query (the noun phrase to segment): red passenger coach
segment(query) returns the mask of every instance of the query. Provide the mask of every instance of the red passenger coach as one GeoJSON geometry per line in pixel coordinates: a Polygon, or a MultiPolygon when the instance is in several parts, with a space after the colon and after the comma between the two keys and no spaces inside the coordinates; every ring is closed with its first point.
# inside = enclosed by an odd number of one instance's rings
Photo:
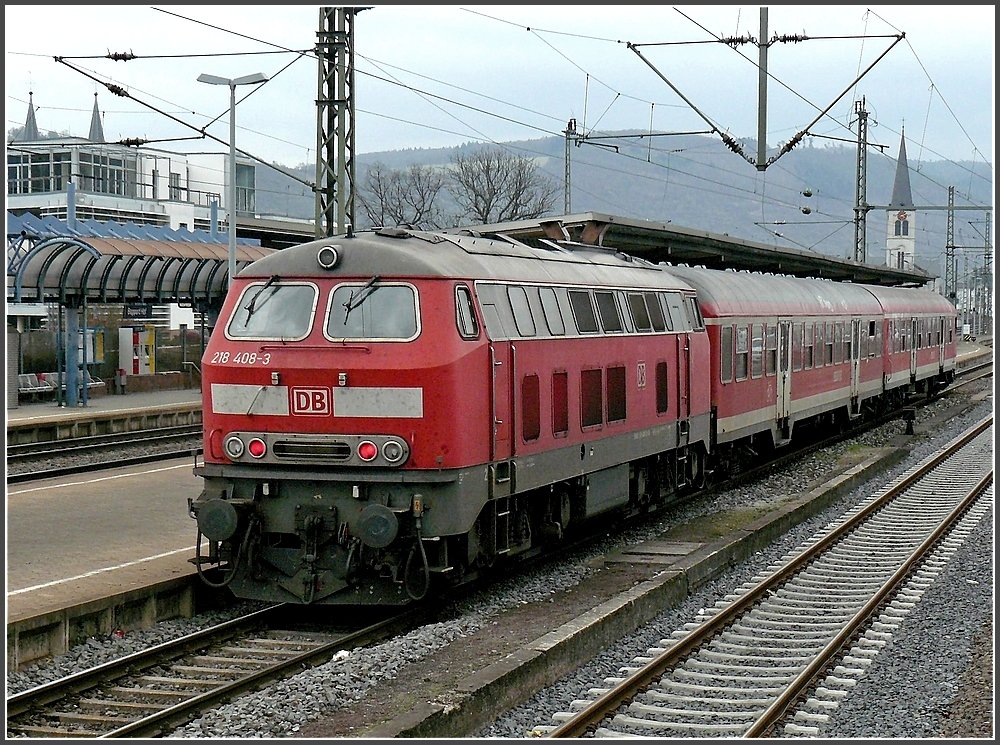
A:
{"type": "Polygon", "coordinates": [[[605,248],[569,244],[530,246],[515,241],[391,228],[361,232],[286,249],[252,264],[235,279],[203,358],[204,422],[204,491],[190,508],[211,548],[198,561],[207,582],[228,585],[237,596],[264,600],[332,604],[400,604],[424,597],[433,583],[454,584],[495,563],[558,541],[566,531],[598,515],[646,508],[705,476],[710,434],[709,384],[703,370],[709,344],[693,290],[665,269],[605,248]]]}
{"type": "Polygon", "coordinates": [[[957,348],[956,324],[957,311],[946,298],[934,292],[891,287],[870,287],[883,309],[883,354],[885,358],[884,385],[888,397],[899,402],[907,392],[932,393],[954,379],[957,348]]]}
{"type": "Polygon", "coordinates": [[[904,394],[944,385],[953,378],[955,348],[945,329],[954,329],[955,311],[943,297],[927,290],[882,287],[754,273],[678,267],[671,271],[695,287],[710,336],[713,422],[713,455],[717,467],[733,467],[752,459],[757,452],[789,443],[796,424],[844,421],[882,410],[891,400],[900,403],[904,394]],[[919,350],[908,344],[906,334],[917,328],[919,350]]]}

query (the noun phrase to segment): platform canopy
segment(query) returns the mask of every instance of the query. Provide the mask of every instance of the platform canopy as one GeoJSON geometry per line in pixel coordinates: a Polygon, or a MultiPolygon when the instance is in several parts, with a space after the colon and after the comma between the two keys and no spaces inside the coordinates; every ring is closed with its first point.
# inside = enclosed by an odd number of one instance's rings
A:
{"type": "MultiPolygon", "coordinates": [[[[205,231],[174,230],[166,227],[90,220],[69,222],[50,217],[40,218],[31,214],[16,215],[7,212],[7,301],[19,303],[57,302],[62,305],[77,306],[87,303],[189,303],[197,307],[220,305],[228,287],[228,238],[205,231]]],[[[237,272],[252,262],[277,251],[243,239],[236,246],[237,272]]]]}
{"type": "Polygon", "coordinates": [[[757,271],[803,277],[823,278],[848,282],[895,286],[922,286],[936,278],[919,269],[907,270],[837,258],[812,251],[781,247],[661,222],[636,219],[591,212],[568,215],[453,229],[447,231],[492,235],[505,235],[523,242],[572,242],[605,247],[657,263],[684,264],[709,268],[757,271]]]}

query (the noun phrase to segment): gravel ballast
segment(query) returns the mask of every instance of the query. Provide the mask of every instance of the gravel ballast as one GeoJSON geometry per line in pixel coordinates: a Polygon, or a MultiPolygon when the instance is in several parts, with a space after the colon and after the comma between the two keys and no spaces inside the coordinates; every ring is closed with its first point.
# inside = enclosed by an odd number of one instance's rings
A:
{"type": "MultiPolygon", "coordinates": [[[[334,713],[357,704],[391,681],[403,691],[410,671],[420,661],[440,667],[449,664],[448,649],[462,640],[488,632],[502,612],[548,601],[558,589],[573,588],[596,570],[594,560],[623,546],[657,536],[669,527],[719,510],[765,505],[779,494],[795,493],[825,474],[850,442],[830,450],[804,457],[794,468],[714,497],[711,502],[680,507],[653,524],[621,536],[607,536],[592,547],[528,573],[509,584],[481,591],[442,610],[440,620],[386,643],[309,670],[212,711],[170,734],[178,738],[269,738],[314,736],[334,713]]],[[[894,635],[891,646],[882,652],[824,729],[823,737],[987,737],[992,728],[993,511],[978,525],[894,635]],[[970,719],[978,722],[979,732],[967,732],[970,719]]],[[[570,702],[595,681],[618,674],[618,668],[639,655],[808,539],[862,496],[861,490],[792,529],[785,536],[712,582],[596,658],[469,736],[523,738],[537,725],[550,722],[551,711],[568,710],[570,702]]],[[[159,624],[156,628],[117,637],[94,639],[55,659],[7,675],[7,695],[259,607],[252,603],[229,611],[159,624]]],[[[929,438],[915,437],[913,451],[903,462],[863,488],[866,495],[917,462],[962,430],[992,412],[989,399],[968,413],[933,428],[929,438]]],[[[880,447],[903,432],[904,423],[895,421],[851,441],[856,445],[880,447]]],[[[938,401],[918,413],[918,427],[948,405],[938,401]]],[[[426,681],[412,681],[408,693],[415,697],[432,688],[426,681]]],[[[544,634],[542,628],[521,630],[531,639],[544,634]]],[[[448,700],[448,691],[437,691],[437,700],[448,700]]],[[[347,736],[346,729],[326,736],[347,736]]]]}

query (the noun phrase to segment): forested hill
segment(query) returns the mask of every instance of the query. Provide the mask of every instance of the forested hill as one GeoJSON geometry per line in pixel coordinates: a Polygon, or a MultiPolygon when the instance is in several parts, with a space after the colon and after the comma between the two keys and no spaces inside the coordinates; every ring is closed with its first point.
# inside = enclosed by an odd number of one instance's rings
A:
{"type": "MultiPolygon", "coordinates": [[[[629,132],[616,132],[614,138],[589,140],[570,147],[571,212],[599,212],[625,217],[670,222],[685,227],[846,258],[854,257],[854,210],[857,188],[857,151],[854,145],[807,138],[794,149],[775,159],[762,172],[713,136],[622,137],[629,132]]],[[[914,205],[947,207],[950,187],[954,187],[954,205],[992,205],[992,164],[922,158],[921,149],[908,141],[907,150],[914,205]]],[[[867,204],[876,206],[867,213],[866,246],[869,263],[880,263],[884,258],[888,210],[895,174],[898,136],[881,149],[870,146],[867,161],[867,204]]],[[[271,169],[257,167],[257,210],[262,214],[312,218],[316,204],[311,189],[271,169]]],[[[947,233],[946,209],[916,211],[916,263],[931,274],[942,276],[947,233]]],[[[551,213],[564,214],[565,139],[552,137],[498,144],[516,154],[531,157],[560,189],[551,213]]],[[[470,144],[454,148],[401,150],[357,155],[358,189],[363,188],[366,169],[377,162],[390,169],[404,169],[414,164],[446,167],[458,150],[482,147],[470,144]]],[[[954,245],[973,247],[959,254],[959,262],[981,263],[986,231],[984,210],[954,211],[954,245]]],[[[315,179],[315,165],[307,164],[291,169],[310,182],[315,179]]],[[[740,144],[749,157],[756,157],[756,145],[751,140],[740,144]]],[[[363,210],[357,209],[358,227],[364,227],[363,210]]]]}

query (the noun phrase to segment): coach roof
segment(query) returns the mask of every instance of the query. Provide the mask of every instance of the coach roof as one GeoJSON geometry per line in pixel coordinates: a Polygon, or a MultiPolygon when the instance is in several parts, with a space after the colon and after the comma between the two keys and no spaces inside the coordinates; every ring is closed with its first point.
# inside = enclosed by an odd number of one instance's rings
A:
{"type": "MultiPolygon", "coordinates": [[[[671,271],[697,288],[700,306],[705,317],[808,315],[839,315],[848,314],[881,315],[881,306],[866,286],[834,281],[741,271],[721,271],[687,267],[671,267],[671,271]]],[[[913,290],[900,290],[905,293],[913,290]]]]}

